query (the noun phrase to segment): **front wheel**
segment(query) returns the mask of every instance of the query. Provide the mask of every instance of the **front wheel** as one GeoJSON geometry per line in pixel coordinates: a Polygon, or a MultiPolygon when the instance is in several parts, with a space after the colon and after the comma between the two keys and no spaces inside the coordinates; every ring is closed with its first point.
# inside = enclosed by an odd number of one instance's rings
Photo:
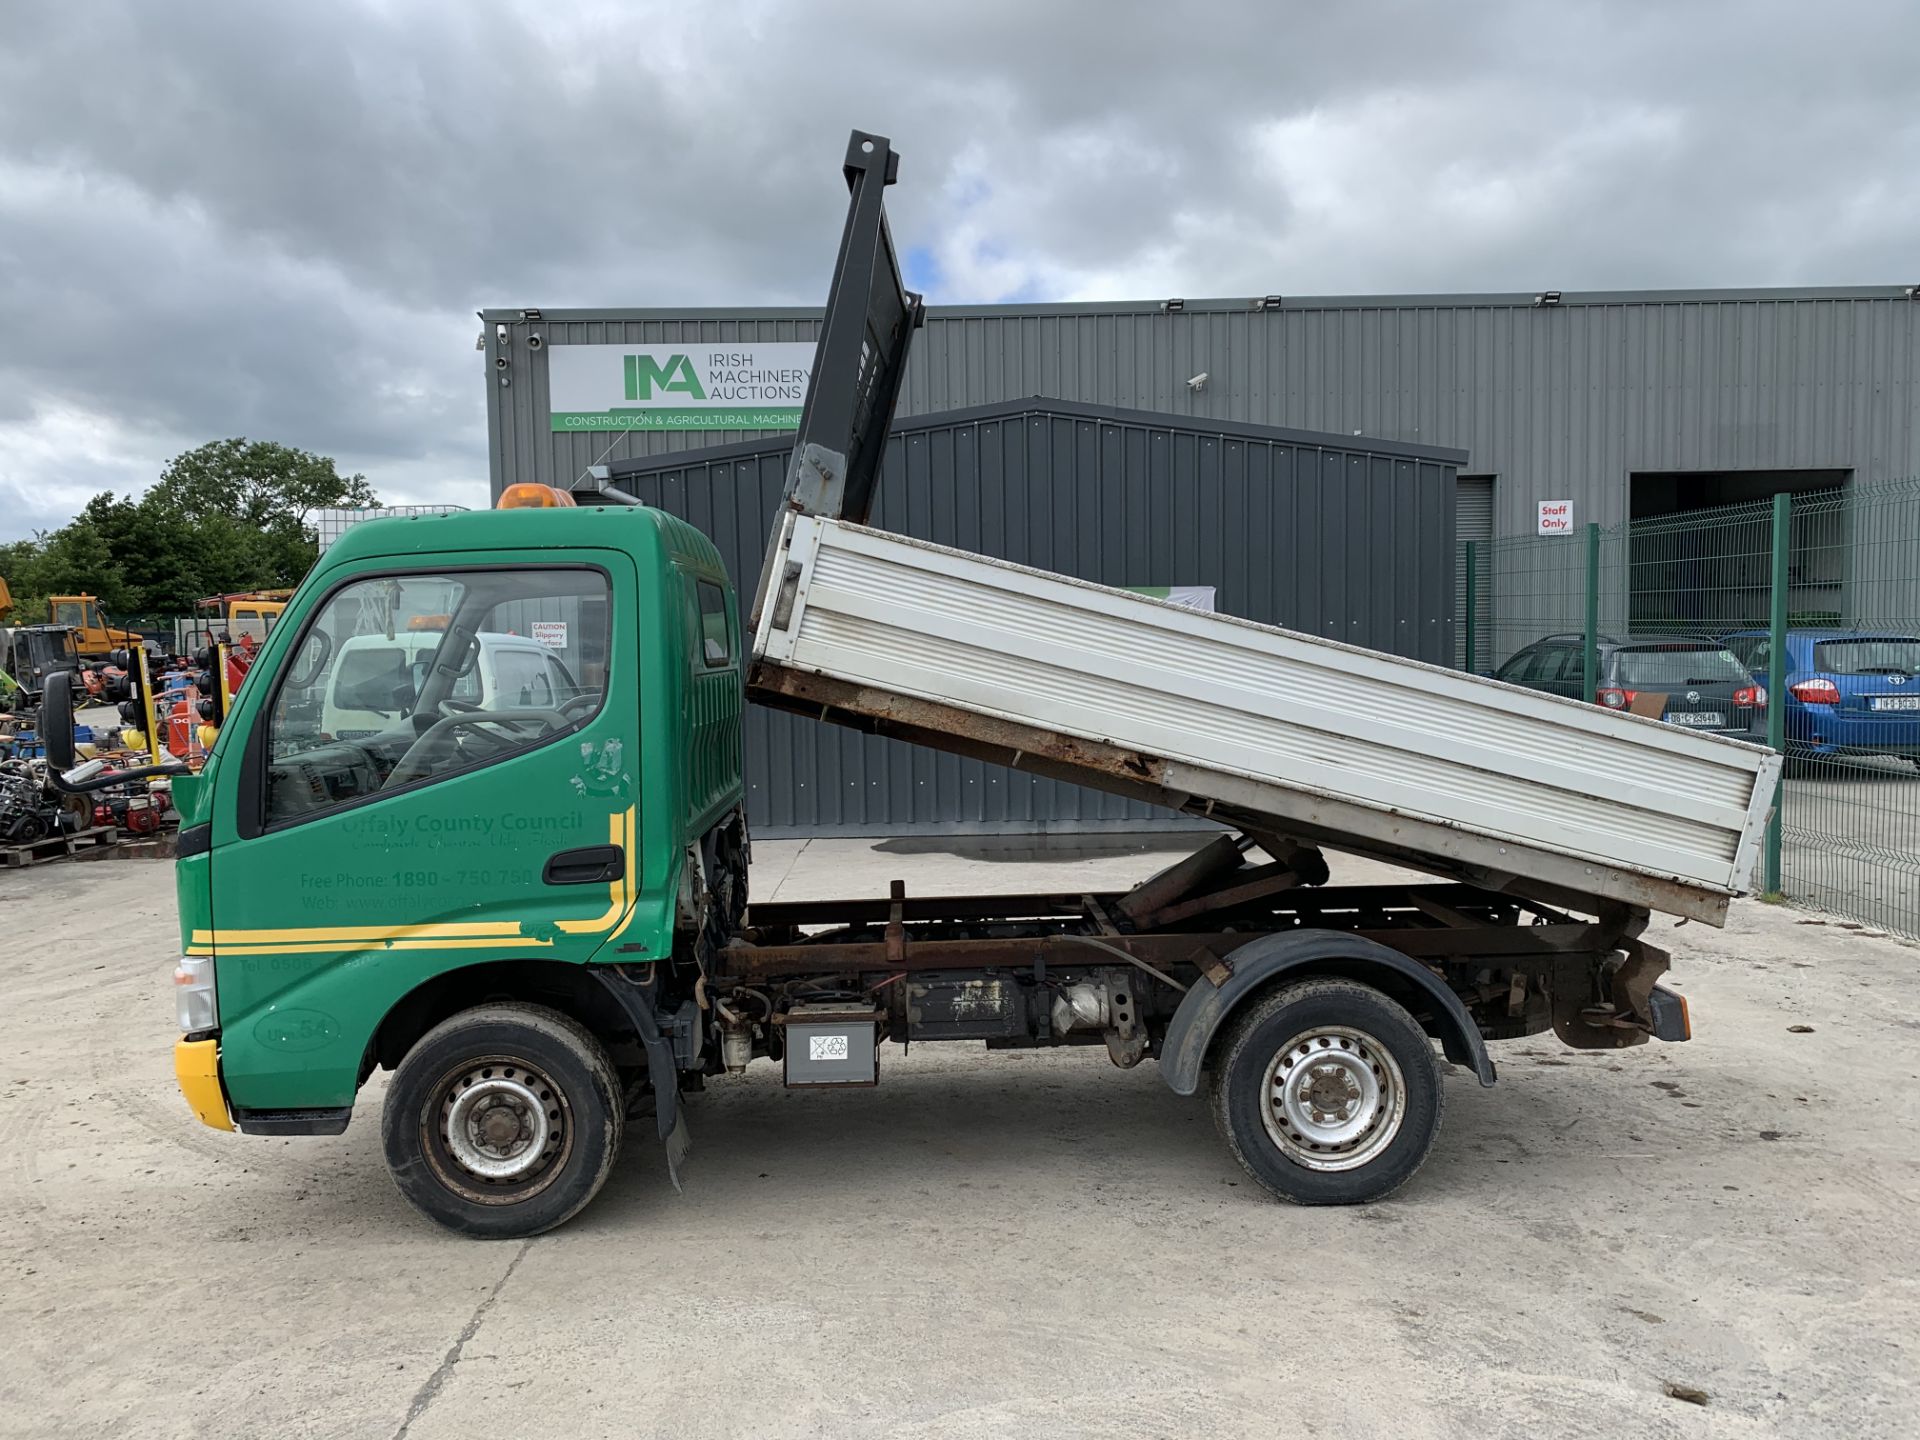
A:
{"type": "Polygon", "coordinates": [[[516,1238],[541,1234],[569,1220],[593,1198],[610,1173],[622,1139],[624,1109],[619,1075],[598,1038],[570,1017],[547,1007],[497,1002],[457,1013],[423,1036],[402,1059],[386,1099],[382,1128],[388,1167],[404,1198],[424,1215],[451,1230],[478,1238],[516,1238]]]}
{"type": "Polygon", "coordinates": [[[1410,1179],[1424,1161],[1438,1133],[1444,1105],[1439,1069],[1430,1040],[1406,1009],[1376,989],[1346,980],[1320,979],[1283,986],[1236,1016],[1214,1055],[1211,1098],[1216,1120],[1236,1158],[1254,1180],[1278,1197],[1300,1204],[1359,1204],[1386,1197],[1410,1179]]]}

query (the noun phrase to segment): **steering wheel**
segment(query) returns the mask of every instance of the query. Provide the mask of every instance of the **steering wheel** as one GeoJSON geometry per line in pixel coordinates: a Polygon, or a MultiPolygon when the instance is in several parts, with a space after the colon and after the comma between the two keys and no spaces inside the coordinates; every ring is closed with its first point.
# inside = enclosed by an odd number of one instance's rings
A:
{"type": "Polygon", "coordinates": [[[577,707],[584,714],[590,713],[599,706],[603,697],[597,693],[588,692],[570,697],[557,707],[562,715],[571,716],[577,707]]]}
{"type": "Polygon", "coordinates": [[[542,727],[531,739],[569,728],[571,722],[557,710],[542,708],[519,708],[515,709],[451,714],[435,722],[408,747],[387,777],[383,788],[397,788],[430,774],[440,751],[451,743],[457,730],[467,727],[492,725],[501,728],[505,741],[516,743],[529,738],[512,726],[537,723],[542,727]]]}

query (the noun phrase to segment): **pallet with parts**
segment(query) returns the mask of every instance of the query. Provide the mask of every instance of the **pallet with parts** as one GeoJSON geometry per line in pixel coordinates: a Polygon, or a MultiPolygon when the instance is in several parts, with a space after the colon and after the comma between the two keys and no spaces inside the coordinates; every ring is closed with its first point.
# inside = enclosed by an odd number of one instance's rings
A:
{"type": "Polygon", "coordinates": [[[0,864],[8,868],[19,868],[113,847],[120,832],[113,826],[96,826],[68,834],[59,834],[16,845],[0,846],[0,864]]]}

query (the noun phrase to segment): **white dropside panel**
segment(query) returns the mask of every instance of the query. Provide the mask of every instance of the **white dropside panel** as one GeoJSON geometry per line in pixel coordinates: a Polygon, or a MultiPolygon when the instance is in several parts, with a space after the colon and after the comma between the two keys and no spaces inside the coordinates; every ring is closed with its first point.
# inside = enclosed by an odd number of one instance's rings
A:
{"type": "Polygon", "coordinates": [[[1191,767],[1441,823],[1496,840],[1728,894],[1746,886],[1779,763],[1768,750],[1312,636],[1191,609],[841,522],[786,516],[777,584],[754,639],[756,659],[1177,761],[1191,767]]]}

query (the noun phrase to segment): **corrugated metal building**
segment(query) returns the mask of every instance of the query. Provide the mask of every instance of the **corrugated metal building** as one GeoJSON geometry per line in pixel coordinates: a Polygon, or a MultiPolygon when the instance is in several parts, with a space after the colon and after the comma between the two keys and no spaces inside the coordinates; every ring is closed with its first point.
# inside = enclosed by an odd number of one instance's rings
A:
{"type": "MultiPolygon", "coordinates": [[[[1572,500],[1575,521],[1607,524],[1771,493],[1920,474],[1920,306],[1906,286],[1842,288],[1573,293],[1374,297],[1273,297],[1110,304],[934,307],[913,346],[900,413],[912,415],[1040,395],[1204,419],[1286,426],[1465,449],[1475,498],[1497,536],[1533,532],[1537,500],[1572,500]]],[[[819,312],[805,309],[528,311],[501,309],[484,312],[492,482],[496,493],[508,478],[566,482],[591,463],[747,438],[741,430],[555,430],[550,421],[549,357],[565,345],[726,345],[813,340],[819,312]]]]}
{"type": "MultiPolygon", "coordinates": [[[[1534,533],[1537,501],[1570,501],[1575,529],[1763,497],[1920,475],[1920,305],[1910,287],[1372,297],[1299,297],[932,308],[912,348],[899,414],[912,417],[1042,397],[1066,420],[1073,404],[1133,409],[1133,428],[1224,437],[1233,423],[1285,427],[1463,451],[1446,530],[1427,522],[1422,533],[1448,584],[1444,626],[1462,600],[1452,541],[1534,533]]],[[[492,491],[515,479],[567,484],[592,466],[754,440],[752,461],[699,462],[708,500],[683,492],[679,504],[733,510],[752,538],[721,545],[741,584],[751,585],[784,451],[780,437],[795,424],[820,313],[809,309],[495,311],[483,312],[492,491]]],[[[784,772],[795,791],[756,800],[762,825],[872,831],[935,822],[993,826],[1124,824],[1141,818],[1105,799],[873,747],[881,742],[792,731],[780,767],[762,750],[757,773],[784,772]]],[[[1181,573],[1134,573],[1143,553],[1085,528],[1125,510],[1121,473],[1079,472],[1094,447],[1072,447],[1000,532],[967,530],[976,495],[939,482],[882,504],[889,524],[1094,578],[1142,584],[1221,584],[1221,609],[1298,625],[1309,611],[1275,601],[1271,610],[1196,567],[1181,573]]],[[[1355,638],[1396,650],[1347,608],[1363,603],[1329,565],[1322,611],[1356,625],[1355,638]]],[[[1565,625],[1548,599],[1539,617],[1503,594],[1504,629],[1565,625]]],[[[886,490],[898,490],[910,467],[893,456],[886,490]]],[[[1351,534],[1321,537],[1344,554],[1351,534]]]]}
{"type": "MultiPolygon", "coordinates": [[[[1454,656],[1452,499],[1458,452],[1229,423],[1190,422],[1104,407],[1033,400],[902,421],[890,439],[873,523],[886,529],[1114,586],[1213,586],[1217,610],[1446,665],[1454,656]]],[[[930,828],[974,831],[1121,828],[1180,822],[1142,803],[751,706],[744,736],[750,812],[756,834],[864,834],[930,828]]],[[[782,436],[610,466],[613,479],[640,499],[686,518],[714,539],[738,584],[753,584],[786,474],[788,449],[782,436]]]]}

